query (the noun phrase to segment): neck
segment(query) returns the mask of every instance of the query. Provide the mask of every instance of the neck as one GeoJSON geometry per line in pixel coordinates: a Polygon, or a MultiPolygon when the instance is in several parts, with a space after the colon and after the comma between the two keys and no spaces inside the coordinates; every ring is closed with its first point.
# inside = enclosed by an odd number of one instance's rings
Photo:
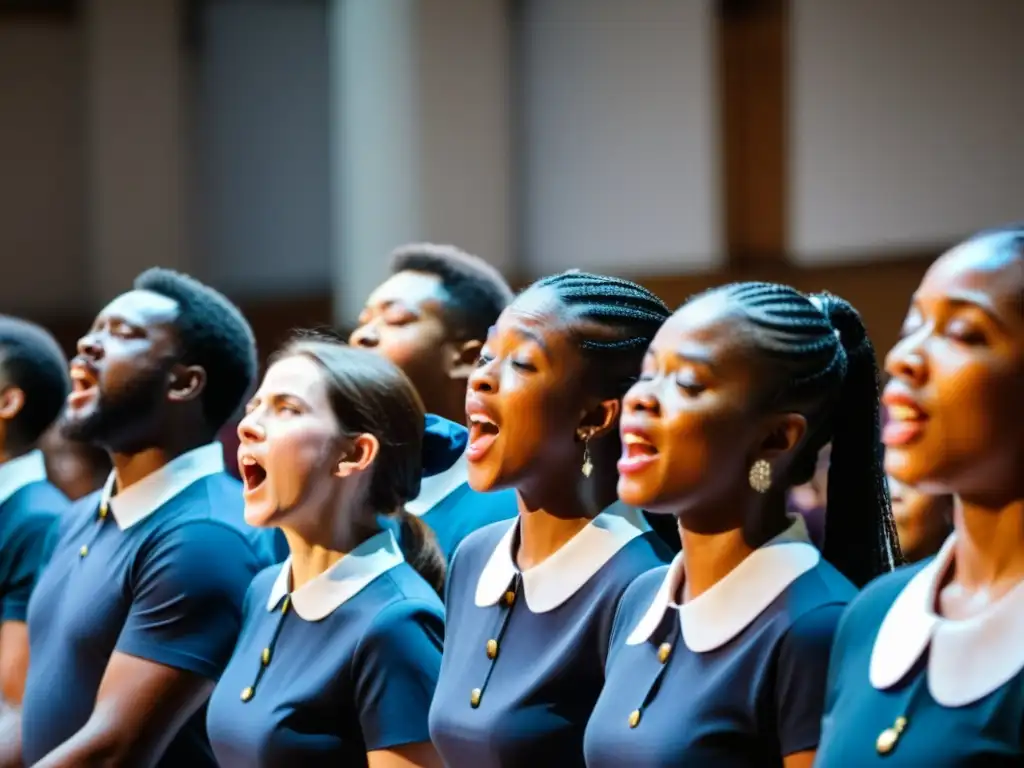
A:
{"type": "Polygon", "coordinates": [[[982,504],[961,498],[957,502],[954,512],[954,527],[956,534],[954,549],[955,580],[966,589],[980,589],[1007,582],[1017,583],[1024,578],[1024,499],[1018,499],[996,506],[982,504]]]}
{"type": "Polygon", "coordinates": [[[319,545],[311,543],[299,537],[292,535],[286,530],[285,535],[289,545],[291,578],[290,591],[295,591],[326,571],[345,556],[345,552],[332,549],[319,545]]]}
{"type": "Polygon", "coordinates": [[[208,440],[194,439],[194,440],[145,449],[135,453],[110,452],[110,457],[114,472],[117,490],[120,491],[133,485],[185,453],[206,444],[208,440]]]}
{"type": "Polygon", "coordinates": [[[0,465],[1,465],[25,455],[31,451],[31,448],[27,448],[20,451],[16,449],[6,447],[0,451],[0,465]]]}

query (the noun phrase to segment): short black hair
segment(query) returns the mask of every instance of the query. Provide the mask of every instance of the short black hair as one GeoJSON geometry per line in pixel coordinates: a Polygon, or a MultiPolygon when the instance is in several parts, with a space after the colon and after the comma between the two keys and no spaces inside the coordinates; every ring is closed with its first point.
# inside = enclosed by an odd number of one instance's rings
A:
{"type": "Polygon", "coordinates": [[[819,454],[824,445],[831,443],[825,528],[824,557],[859,587],[902,562],[885,473],[880,435],[880,387],[875,351],[857,310],[845,300],[828,292],[806,295],[787,285],[759,282],[746,282],[726,285],[701,294],[723,294],[740,317],[754,329],[753,344],[768,374],[761,378],[764,408],[802,413],[808,421],[808,433],[781,484],[788,487],[809,482],[815,471],[819,454]]]}
{"type": "Polygon", "coordinates": [[[451,245],[439,245],[428,243],[415,243],[400,247],[391,253],[391,272],[416,271],[437,276],[450,299],[445,309],[450,329],[462,339],[483,340],[513,296],[512,290],[500,272],[483,259],[451,245]]]}
{"type": "Polygon", "coordinates": [[[182,273],[162,268],[152,268],[139,275],[134,282],[134,288],[159,294],[175,301],[180,309],[175,325],[181,346],[181,360],[184,364],[201,366],[207,374],[207,383],[202,395],[203,412],[209,428],[215,433],[235,415],[254,385],[258,367],[256,344],[251,327],[238,308],[219,292],[182,273]]]}
{"type": "Polygon", "coordinates": [[[671,315],[669,308],[657,295],[642,286],[622,278],[572,270],[537,280],[528,290],[546,288],[554,291],[559,300],[569,311],[574,322],[573,334],[592,369],[587,378],[601,398],[622,398],[639,376],[642,360],[657,331],[671,315]]]}
{"type": "Polygon", "coordinates": [[[34,445],[59,416],[71,387],[69,378],[67,357],[53,336],[45,329],[35,324],[13,317],[0,315],[0,370],[2,374],[2,384],[17,387],[24,392],[24,405],[9,427],[13,440],[22,446],[34,445]]]}

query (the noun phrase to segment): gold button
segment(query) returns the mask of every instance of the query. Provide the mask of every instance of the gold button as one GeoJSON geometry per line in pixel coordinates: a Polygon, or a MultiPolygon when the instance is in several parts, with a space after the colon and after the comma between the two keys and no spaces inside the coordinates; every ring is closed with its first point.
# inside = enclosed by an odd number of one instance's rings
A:
{"type": "Polygon", "coordinates": [[[271,658],[271,648],[267,647],[263,649],[261,656],[261,661],[264,666],[269,665],[271,658]]]}
{"type": "Polygon", "coordinates": [[[658,650],[658,659],[662,664],[666,663],[671,653],[672,649],[672,645],[666,642],[661,645],[658,650]]]}
{"type": "Polygon", "coordinates": [[[282,614],[286,613],[288,611],[290,604],[290,596],[286,596],[282,604],[281,610],[282,614]]]}
{"type": "Polygon", "coordinates": [[[106,518],[108,514],[108,507],[106,503],[100,505],[99,512],[99,518],[102,520],[106,518]]]}
{"type": "Polygon", "coordinates": [[[254,689],[251,687],[247,687],[241,691],[241,699],[243,702],[247,702],[251,700],[254,694],[254,689]]]}
{"type": "Polygon", "coordinates": [[[888,755],[895,747],[907,725],[907,719],[901,716],[896,718],[892,727],[887,728],[880,733],[876,741],[876,751],[881,755],[888,755]]]}
{"type": "Polygon", "coordinates": [[[630,714],[628,719],[628,723],[630,728],[636,728],[640,721],[641,715],[640,710],[633,710],[630,714]]]}
{"type": "Polygon", "coordinates": [[[492,660],[495,659],[498,653],[498,642],[494,639],[489,639],[486,644],[486,650],[487,658],[492,660]]]}
{"type": "Polygon", "coordinates": [[[514,591],[507,591],[504,596],[504,600],[508,606],[512,606],[514,604],[516,595],[514,591]]]}
{"type": "Polygon", "coordinates": [[[472,707],[474,708],[478,707],[482,696],[482,692],[480,688],[476,688],[471,691],[470,702],[472,707]]]}
{"type": "Polygon", "coordinates": [[[83,557],[87,556],[89,550],[87,545],[83,545],[80,549],[79,551],[80,557],[83,557]]]}

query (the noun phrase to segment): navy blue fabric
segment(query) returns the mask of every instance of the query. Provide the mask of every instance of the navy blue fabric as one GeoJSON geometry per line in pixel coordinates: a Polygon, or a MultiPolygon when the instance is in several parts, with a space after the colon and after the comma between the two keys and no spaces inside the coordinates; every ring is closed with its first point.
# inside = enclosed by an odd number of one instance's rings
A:
{"type": "MultiPolygon", "coordinates": [[[[22,712],[23,755],[26,765],[32,765],[75,734],[89,720],[101,680],[111,655],[116,651],[217,680],[229,659],[240,631],[243,599],[252,577],[267,565],[264,534],[244,525],[240,483],[223,472],[199,479],[147,517],[122,532],[111,514],[102,519],[99,514],[99,492],[78,501],[65,516],[48,565],[43,571],[28,607],[31,659],[22,712]]],[[[215,766],[204,729],[205,712],[198,713],[175,737],[159,764],[163,768],[215,766]]]]}
{"type": "Polygon", "coordinates": [[[882,576],[867,586],[849,606],[840,623],[829,669],[822,738],[815,765],[824,768],[869,768],[873,766],[948,768],[972,767],[995,768],[1024,765],[1024,670],[1018,673],[999,688],[975,702],[957,707],[946,707],[933,700],[926,683],[927,651],[902,682],[888,690],[876,690],[869,681],[870,658],[884,617],[903,588],[930,560],[882,576]],[[880,756],[875,745],[880,734],[902,715],[908,723],[892,752],[880,756]]]}
{"type": "Polygon", "coordinates": [[[516,596],[511,607],[503,600],[498,605],[479,607],[474,602],[479,575],[511,522],[499,522],[469,534],[452,559],[446,596],[447,630],[440,678],[430,713],[430,735],[447,765],[477,768],[528,768],[544,766],[567,768],[583,765],[583,737],[585,725],[600,691],[613,618],[621,596],[634,577],[666,561],[670,557],[653,532],[641,535],[624,546],[570,598],[549,612],[532,613],[524,597],[521,579],[518,575],[508,587],[516,596]],[[487,655],[487,641],[500,640],[494,660],[487,655]],[[479,707],[471,704],[471,691],[482,689],[479,707]]]}
{"type": "Polygon", "coordinates": [[[690,651],[683,642],[678,612],[669,609],[651,638],[642,644],[626,645],[626,639],[649,609],[669,569],[660,568],[642,575],[627,591],[615,621],[604,687],[587,727],[585,742],[587,768],[609,768],[628,765],[640,768],[668,768],[672,766],[740,768],[783,765],[783,756],[814,749],[818,745],[826,674],[832,639],[842,611],[856,589],[830,565],[824,562],[799,577],[739,634],[716,649],[700,653],[690,651]],[[658,653],[665,643],[670,650],[664,663],[658,653]],[[639,710],[639,722],[631,726],[630,716],[639,710]]]}
{"type": "Polygon", "coordinates": [[[367,766],[366,752],[429,741],[427,717],[440,666],[444,619],[440,598],[408,564],[403,563],[380,575],[321,621],[305,621],[292,609],[282,612],[280,601],[271,612],[267,602],[281,565],[268,568],[255,579],[246,598],[244,629],[234,654],[210,700],[207,723],[210,740],[221,768],[268,768],[279,766],[367,766]],[[270,649],[269,660],[257,682],[264,649],[270,649]],[[251,686],[254,692],[250,700],[242,701],[241,692],[251,686]]]}
{"type": "Polygon", "coordinates": [[[423,450],[423,476],[428,477],[444,471],[451,467],[464,452],[468,443],[468,431],[466,427],[433,414],[427,414],[423,450]]]}
{"type": "Polygon", "coordinates": [[[26,622],[28,605],[45,553],[49,532],[66,513],[71,504],[61,491],[46,480],[28,484],[17,491],[0,505],[0,622],[15,621],[26,622]]]}

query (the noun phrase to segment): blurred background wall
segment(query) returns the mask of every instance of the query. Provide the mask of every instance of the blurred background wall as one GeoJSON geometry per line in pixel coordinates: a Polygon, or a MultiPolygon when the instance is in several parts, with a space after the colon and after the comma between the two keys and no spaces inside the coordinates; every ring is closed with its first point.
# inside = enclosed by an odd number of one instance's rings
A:
{"type": "Polygon", "coordinates": [[[843,294],[862,310],[881,352],[893,342],[912,291],[929,260],[972,229],[1024,217],[1024,49],[1022,0],[143,0],[0,0],[0,310],[47,322],[69,347],[105,301],[128,286],[134,274],[155,263],[185,269],[223,289],[248,312],[265,352],[295,325],[348,324],[386,269],[386,252],[408,239],[452,242],[486,257],[519,284],[569,266],[611,272],[643,281],[673,304],[711,283],[760,277],[843,294]]]}

